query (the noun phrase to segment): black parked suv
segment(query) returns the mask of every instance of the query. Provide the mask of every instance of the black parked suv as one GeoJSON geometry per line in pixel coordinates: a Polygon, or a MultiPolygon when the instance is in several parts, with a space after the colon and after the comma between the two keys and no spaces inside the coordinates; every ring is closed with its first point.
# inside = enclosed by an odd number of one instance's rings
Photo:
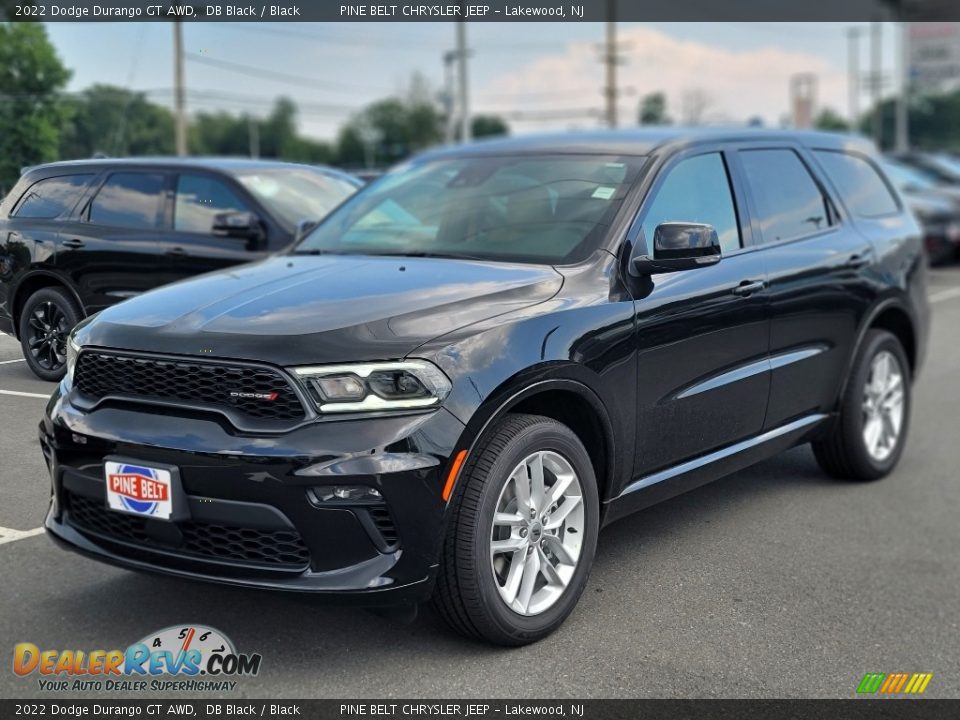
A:
{"type": "Polygon", "coordinates": [[[46,529],[62,546],[123,567],[237,585],[349,596],[359,603],[416,603],[430,596],[451,626],[468,635],[507,645],[529,643],[555,630],[571,612],[588,579],[600,528],[619,517],[808,441],[825,472],[842,479],[872,480],[890,473],[905,448],[913,380],[927,341],[926,269],[918,226],[878,167],[870,145],[850,137],[753,131],[699,132],[672,130],[500,140],[430,153],[390,173],[343,204],[289,252],[242,268],[177,283],[106,310],[77,327],[70,340],[69,372],[52,398],[40,428],[40,442],[53,479],[46,529]]]}
{"type": "Polygon", "coordinates": [[[362,185],[359,180],[333,169],[279,162],[217,159],[134,159],[61,162],[29,168],[0,205],[0,331],[19,337],[28,366],[43,380],[60,380],[65,370],[67,334],[80,319],[119,301],[182,278],[262,258],[291,244],[302,222],[316,222],[362,185]]]}

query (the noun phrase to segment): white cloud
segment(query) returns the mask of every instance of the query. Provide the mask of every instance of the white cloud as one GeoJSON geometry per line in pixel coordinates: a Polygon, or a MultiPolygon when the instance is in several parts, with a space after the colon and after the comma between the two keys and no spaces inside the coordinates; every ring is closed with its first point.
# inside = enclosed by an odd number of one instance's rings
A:
{"type": "MultiPolygon", "coordinates": [[[[621,126],[635,123],[638,99],[648,92],[661,91],[667,93],[669,114],[676,120],[682,120],[685,98],[694,93],[710,98],[706,115],[709,122],[741,122],[760,115],[767,125],[777,125],[790,108],[789,78],[800,72],[816,74],[818,81],[818,107],[830,107],[842,113],[846,105],[846,83],[844,71],[816,53],[815,47],[809,52],[786,51],[773,46],[740,51],[682,39],[645,26],[624,29],[618,35],[626,62],[618,67],[618,84],[624,92],[618,104],[621,126]]],[[[475,112],[521,110],[540,112],[556,109],[592,109],[599,111],[602,107],[603,66],[599,61],[600,49],[596,43],[573,42],[559,53],[542,56],[494,78],[478,89],[475,112]]],[[[516,122],[517,131],[577,126],[590,128],[599,122],[585,117],[576,121],[562,118],[539,122],[516,122]]]]}

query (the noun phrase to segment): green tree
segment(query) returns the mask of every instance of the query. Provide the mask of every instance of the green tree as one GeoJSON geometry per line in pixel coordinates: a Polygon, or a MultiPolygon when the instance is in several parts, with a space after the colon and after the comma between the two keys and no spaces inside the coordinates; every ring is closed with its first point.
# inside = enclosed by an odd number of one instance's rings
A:
{"type": "Polygon", "coordinates": [[[506,122],[502,118],[492,115],[477,115],[472,118],[471,123],[471,133],[474,138],[501,136],[509,135],[509,128],[506,122]]]}
{"type": "Polygon", "coordinates": [[[829,108],[824,108],[817,116],[814,121],[814,127],[819,130],[843,132],[850,129],[849,123],[835,111],[829,108]]]}
{"type": "Polygon", "coordinates": [[[345,167],[380,166],[392,164],[414,153],[441,142],[443,138],[443,117],[432,100],[425,82],[421,77],[415,75],[410,89],[404,97],[387,98],[371,104],[341,128],[337,143],[337,162],[345,167]]]}
{"type": "Polygon", "coordinates": [[[672,121],[667,114],[667,101],[664,92],[655,92],[646,95],[641,99],[638,112],[638,124],[643,125],[670,125],[672,121]]]}
{"type": "Polygon", "coordinates": [[[72,116],[72,121],[62,135],[60,142],[60,156],[66,159],[87,158],[100,154],[116,157],[126,156],[171,154],[174,150],[172,113],[168,109],[151,102],[141,93],[110,85],[97,84],[68,99],[67,103],[72,116]]]}
{"type": "Polygon", "coordinates": [[[0,27],[0,188],[9,189],[19,176],[22,167],[33,164],[57,159],[61,130],[68,116],[59,93],[69,80],[70,74],[57,55],[42,25],[31,23],[2,23],[0,27]]]}

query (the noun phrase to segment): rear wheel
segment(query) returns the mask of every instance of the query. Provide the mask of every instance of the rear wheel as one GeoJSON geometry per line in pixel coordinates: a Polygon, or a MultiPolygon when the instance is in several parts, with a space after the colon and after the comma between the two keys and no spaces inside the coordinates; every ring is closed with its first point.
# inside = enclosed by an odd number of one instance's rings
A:
{"type": "Polygon", "coordinates": [[[440,573],[433,601],[443,619],[460,633],[501,645],[524,645],[541,639],[559,627],[576,605],[589,575],[596,545],[599,516],[596,481],[589,456],[577,436],[567,427],[545,416],[508,415],[491,430],[466,465],[460,476],[442,553],[440,573]]]}
{"type": "Polygon", "coordinates": [[[821,468],[834,477],[859,480],[872,480],[885,476],[895,467],[902,453],[908,429],[911,394],[909,366],[905,353],[898,339],[886,330],[870,330],[866,336],[841,404],[840,413],[829,435],[813,443],[814,453],[821,468]]]}
{"type": "Polygon", "coordinates": [[[41,379],[49,381],[58,381],[65,375],[67,339],[70,332],[81,319],[81,312],[70,295],[62,288],[50,287],[37,291],[27,299],[20,317],[19,334],[24,357],[31,370],[41,379]]]}

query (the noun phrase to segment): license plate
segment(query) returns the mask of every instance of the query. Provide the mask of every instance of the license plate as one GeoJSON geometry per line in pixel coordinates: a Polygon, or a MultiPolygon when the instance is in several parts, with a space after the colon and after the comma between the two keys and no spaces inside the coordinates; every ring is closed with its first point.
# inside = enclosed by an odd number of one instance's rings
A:
{"type": "Polygon", "coordinates": [[[170,520],[174,513],[174,490],[173,473],[168,469],[147,466],[131,461],[116,461],[106,460],[105,464],[106,494],[109,508],[116,511],[164,520],[170,520]]]}

